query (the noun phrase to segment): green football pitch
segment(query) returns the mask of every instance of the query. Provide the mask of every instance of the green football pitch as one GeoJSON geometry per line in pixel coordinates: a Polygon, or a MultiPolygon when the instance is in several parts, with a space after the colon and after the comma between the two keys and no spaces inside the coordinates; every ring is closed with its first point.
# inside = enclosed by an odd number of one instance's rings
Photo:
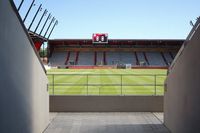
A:
{"type": "Polygon", "coordinates": [[[49,83],[49,91],[50,95],[163,95],[164,89],[164,83],[166,76],[167,71],[160,69],[51,69],[47,71],[49,83]]]}

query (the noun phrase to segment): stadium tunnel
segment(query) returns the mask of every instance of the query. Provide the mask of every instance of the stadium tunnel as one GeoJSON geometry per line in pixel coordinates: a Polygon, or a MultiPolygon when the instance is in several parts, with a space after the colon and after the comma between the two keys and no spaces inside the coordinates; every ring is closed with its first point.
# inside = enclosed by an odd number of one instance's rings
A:
{"type": "MultiPolygon", "coordinates": [[[[43,132],[49,124],[49,107],[51,111],[81,111],[89,111],[123,111],[163,111],[163,96],[149,96],[145,97],[139,96],[117,96],[103,97],[81,96],[77,97],[73,96],[50,96],[50,106],[49,103],[48,80],[46,75],[46,71],[38,54],[38,51],[43,43],[49,39],[30,32],[28,32],[12,0],[9,1],[5,0],[0,2],[0,12],[7,12],[0,14],[0,37],[2,49],[0,49],[0,59],[1,65],[0,74],[1,72],[0,83],[1,92],[0,95],[0,113],[1,121],[0,132],[13,133],[11,132],[30,133],[36,133],[43,132]],[[92,109],[91,105],[97,107],[92,109]],[[9,50],[12,54],[8,54],[9,50]],[[81,106],[81,102],[85,102],[81,106]],[[12,40],[10,37],[12,34],[12,40]],[[115,104],[117,101],[118,105],[115,104]]],[[[200,110],[199,103],[199,82],[200,78],[199,71],[200,64],[199,60],[200,38],[200,19],[199,17],[192,30],[186,40],[178,40],[178,45],[175,51],[179,48],[183,41],[184,42],[174,60],[168,70],[168,76],[166,82],[164,101],[164,123],[169,130],[173,133],[178,133],[199,132],[199,127],[200,119],[199,114],[200,110]]],[[[67,48],[68,40],[49,40],[50,50],[56,51],[55,43],[63,42],[63,43],[67,48]]],[[[140,42],[140,40],[127,40],[134,45],[140,42]]],[[[115,44],[119,42],[115,40],[110,40],[111,44],[113,41],[115,50],[115,44]]],[[[107,48],[101,48],[100,52],[105,52],[107,48]]],[[[144,60],[147,60],[144,53],[142,53],[144,60]]],[[[157,43],[159,41],[149,40],[148,41],[157,43]]],[[[162,41],[167,42],[170,40],[162,40],[162,41]]],[[[80,42],[88,40],[78,40],[80,42]]],[[[84,49],[84,44],[81,48],[84,49]]],[[[76,40],[69,40],[72,41],[78,41],[76,40]]],[[[78,56],[79,53],[75,55],[78,56]]]]}

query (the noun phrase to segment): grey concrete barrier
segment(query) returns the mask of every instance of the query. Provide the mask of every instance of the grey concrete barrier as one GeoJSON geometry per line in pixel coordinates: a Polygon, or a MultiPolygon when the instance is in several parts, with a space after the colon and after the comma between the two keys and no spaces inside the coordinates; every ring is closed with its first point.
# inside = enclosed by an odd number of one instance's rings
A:
{"type": "Polygon", "coordinates": [[[50,112],[162,112],[163,110],[163,96],[67,96],[54,95],[50,96],[50,112]]]}

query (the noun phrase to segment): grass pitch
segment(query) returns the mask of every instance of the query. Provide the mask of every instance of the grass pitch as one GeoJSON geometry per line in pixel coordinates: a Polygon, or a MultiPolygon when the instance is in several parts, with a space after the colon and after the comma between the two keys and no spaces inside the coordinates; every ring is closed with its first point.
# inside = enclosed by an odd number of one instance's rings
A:
{"type": "Polygon", "coordinates": [[[163,95],[164,89],[163,85],[166,78],[166,70],[156,69],[51,69],[47,71],[49,82],[49,90],[50,94],[59,95],[163,95]],[[54,82],[54,87],[52,86],[54,82]],[[54,76],[51,74],[55,74],[54,76]]]}

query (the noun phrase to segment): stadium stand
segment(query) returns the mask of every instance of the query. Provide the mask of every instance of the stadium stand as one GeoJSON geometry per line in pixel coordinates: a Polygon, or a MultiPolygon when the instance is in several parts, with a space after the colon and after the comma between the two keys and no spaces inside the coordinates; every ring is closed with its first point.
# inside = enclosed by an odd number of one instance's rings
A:
{"type": "Polygon", "coordinates": [[[96,59],[97,57],[96,64],[97,65],[104,65],[104,61],[103,52],[97,52],[96,59]]]}
{"type": "Polygon", "coordinates": [[[169,63],[168,62],[163,53],[164,52],[160,52],[161,55],[164,61],[166,66],[168,66],[169,63]]]}
{"type": "Polygon", "coordinates": [[[76,66],[78,63],[79,56],[79,52],[76,52],[75,63],[76,66]]]}
{"type": "Polygon", "coordinates": [[[168,65],[170,65],[172,63],[173,59],[170,55],[170,53],[168,52],[164,52],[163,55],[164,56],[166,60],[168,65]]]}
{"type": "Polygon", "coordinates": [[[120,63],[121,62],[120,57],[120,56],[119,52],[107,52],[107,61],[108,65],[115,65],[120,63]]]}
{"type": "Polygon", "coordinates": [[[147,64],[148,65],[150,65],[147,57],[145,52],[143,52],[144,57],[147,64]]]}
{"type": "Polygon", "coordinates": [[[177,52],[181,46],[184,40],[125,40],[127,39],[121,40],[109,40],[108,44],[97,44],[93,45],[92,40],[88,39],[66,39],[62,40],[49,40],[49,56],[48,54],[50,64],[57,67],[62,66],[67,67],[73,65],[73,68],[84,66],[94,67],[106,66],[104,67],[114,67],[119,64],[123,66],[127,64],[131,64],[131,67],[159,67],[167,68],[173,60],[177,52]]]}
{"type": "Polygon", "coordinates": [[[98,64],[97,63],[97,52],[95,50],[94,55],[94,65],[98,64]]]}
{"type": "Polygon", "coordinates": [[[91,66],[95,63],[93,62],[94,60],[94,53],[92,52],[79,52],[78,65],[87,65],[91,66]]]}
{"type": "Polygon", "coordinates": [[[65,65],[67,65],[70,57],[70,51],[68,51],[67,53],[66,62],[65,60],[65,65]]]}
{"type": "Polygon", "coordinates": [[[149,64],[153,66],[165,66],[166,64],[164,61],[164,60],[159,52],[146,52],[146,54],[149,60],[149,64]]]}
{"type": "Polygon", "coordinates": [[[107,65],[106,52],[104,50],[103,55],[104,65],[107,65]]]}
{"type": "Polygon", "coordinates": [[[139,65],[144,66],[148,65],[147,64],[146,60],[145,59],[144,54],[141,52],[137,52],[138,62],[139,60],[139,65]]]}
{"type": "Polygon", "coordinates": [[[66,56],[66,52],[54,52],[53,51],[52,56],[49,60],[49,61],[52,67],[53,66],[60,66],[65,65],[66,56]]]}
{"type": "Polygon", "coordinates": [[[134,52],[135,57],[136,61],[136,64],[134,65],[139,65],[139,61],[138,57],[137,52],[134,52]]]}
{"type": "Polygon", "coordinates": [[[103,65],[109,65],[126,64],[130,64],[133,66],[139,65],[140,66],[169,66],[173,60],[175,53],[163,52],[115,52],[109,51],[111,52],[55,52],[53,53],[51,58],[49,58],[49,61],[52,66],[74,65],[79,65],[79,66],[83,65],[84,66],[103,65]]]}
{"type": "Polygon", "coordinates": [[[133,52],[121,52],[120,54],[121,60],[123,64],[128,64],[135,65],[136,64],[136,60],[134,56],[133,52]]]}
{"type": "Polygon", "coordinates": [[[69,58],[68,65],[74,65],[75,64],[76,52],[70,52],[70,57],[69,58]]]}
{"type": "Polygon", "coordinates": [[[128,64],[136,65],[134,64],[136,64],[136,60],[133,53],[131,52],[109,52],[105,55],[108,55],[104,58],[107,60],[109,65],[115,65],[119,63],[128,64]]]}
{"type": "Polygon", "coordinates": [[[177,54],[176,52],[171,52],[173,59],[174,59],[177,54]]]}

